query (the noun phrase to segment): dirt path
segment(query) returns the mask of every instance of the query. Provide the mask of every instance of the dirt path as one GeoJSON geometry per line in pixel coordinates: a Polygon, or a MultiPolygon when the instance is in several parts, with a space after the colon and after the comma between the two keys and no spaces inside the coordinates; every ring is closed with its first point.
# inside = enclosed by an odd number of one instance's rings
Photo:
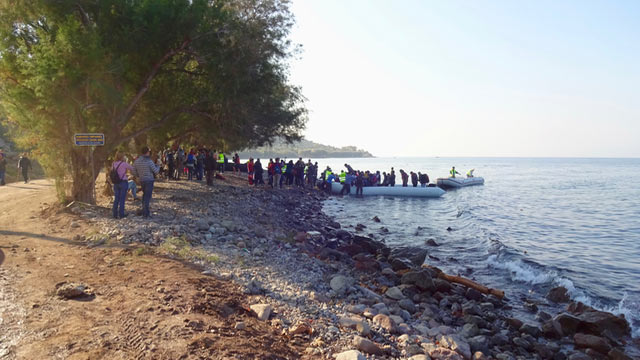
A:
{"type": "Polygon", "coordinates": [[[48,180],[38,180],[28,184],[15,183],[0,188],[0,307],[0,359],[256,359],[299,358],[302,349],[280,334],[267,323],[258,320],[246,310],[245,298],[237,284],[201,275],[200,270],[173,260],[147,255],[135,248],[118,246],[89,248],[84,244],[71,241],[75,235],[92,231],[70,213],[52,213],[43,209],[55,202],[55,187],[48,180]],[[55,294],[56,285],[65,282],[86,284],[95,296],[80,300],[63,300],[55,294]],[[235,329],[237,322],[244,322],[246,329],[235,329]]]}

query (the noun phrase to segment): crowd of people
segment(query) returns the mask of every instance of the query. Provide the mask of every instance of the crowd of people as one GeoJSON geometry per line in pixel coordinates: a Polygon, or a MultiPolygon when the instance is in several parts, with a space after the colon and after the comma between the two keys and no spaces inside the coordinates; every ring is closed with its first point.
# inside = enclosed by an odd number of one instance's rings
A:
{"type": "Polygon", "coordinates": [[[264,181],[264,174],[265,170],[259,158],[254,162],[254,158],[249,158],[247,164],[248,180],[250,185],[266,185],[272,188],[282,188],[285,186],[293,186],[297,187],[314,186],[317,180],[317,173],[318,167],[317,162],[312,163],[310,159],[305,163],[300,157],[294,164],[293,160],[288,161],[278,158],[274,159],[270,158],[266,168],[267,182],[264,181]]]}
{"type": "MultiPolygon", "coordinates": [[[[342,186],[340,193],[342,195],[350,193],[351,187],[356,186],[356,196],[362,196],[363,188],[373,186],[395,186],[396,182],[396,174],[393,166],[389,172],[385,172],[364,170],[355,170],[348,164],[344,164],[345,170],[341,170],[340,174],[335,174],[328,165],[321,177],[322,182],[318,184],[320,188],[331,193],[331,187],[333,182],[339,182],[342,186]]],[[[403,188],[409,186],[409,180],[411,180],[411,186],[417,187],[419,183],[422,188],[429,185],[429,176],[425,173],[411,171],[407,173],[402,169],[399,170],[403,188]]]]}

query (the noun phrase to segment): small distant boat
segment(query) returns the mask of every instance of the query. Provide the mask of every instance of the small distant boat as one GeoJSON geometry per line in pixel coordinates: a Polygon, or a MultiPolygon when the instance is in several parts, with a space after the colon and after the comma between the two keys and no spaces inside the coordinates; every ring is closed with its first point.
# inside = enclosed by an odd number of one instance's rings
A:
{"type": "Polygon", "coordinates": [[[449,177],[447,178],[439,178],[436,180],[437,186],[445,189],[458,188],[475,185],[483,185],[485,180],[481,177],[477,177],[457,178],[449,177]]]}
{"type": "MultiPolygon", "coordinates": [[[[388,186],[369,186],[363,188],[363,196],[395,196],[436,198],[441,196],[446,192],[442,189],[434,186],[430,187],[408,187],[396,186],[392,187],[388,186]]],[[[343,186],[342,184],[334,182],[331,189],[333,194],[339,194],[343,186]]],[[[351,185],[350,194],[352,195],[356,195],[356,187],[351,185]]]]}

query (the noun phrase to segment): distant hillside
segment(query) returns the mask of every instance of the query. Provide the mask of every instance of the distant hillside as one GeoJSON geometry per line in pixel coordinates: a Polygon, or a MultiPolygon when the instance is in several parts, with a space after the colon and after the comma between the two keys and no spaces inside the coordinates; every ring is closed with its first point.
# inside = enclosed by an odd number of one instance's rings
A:
{"type": "Polygon", "coordinates": [[[293,158],[303,157],[304,158],[346,158],[350,157],[361,158],[367,158],[374,157],[372,154],[364,150],[359,149],[354,146],[347,146],[340,148],[330,146],[317,143],[304,139],[299,142],[291,144],[287,144],[283,141],[277,141],[270,147],[265,146],[254,149],[245,150],[239,153],[239,156],[244,159],[249,157],[270,158],[280,157],[293,158]]]}

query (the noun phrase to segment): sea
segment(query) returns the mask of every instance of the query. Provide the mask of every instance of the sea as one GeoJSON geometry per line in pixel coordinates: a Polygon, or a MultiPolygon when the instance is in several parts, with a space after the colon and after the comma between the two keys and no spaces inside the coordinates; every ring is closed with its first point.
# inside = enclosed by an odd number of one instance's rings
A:
{"type": "Polygon", "coordinates": [[[390,197],[332,197],[325,202],[323,210],[347,228],[362,224],[366,226],[365,233],[392,246],[425,247],[428,251],[426,262],[448,273],[464,276],[487,286],[503,290],[516,316],[533,320],[535,315],[525,303],[536,304],[538,309],[554,315],[562,310],[562,306],[549,303],[544,297],[552,287],[563,286],[568,289],[572,299],[615,314],[623,314],[632,326],[634,339],[640,337],[640,179],[640,159],[570,158],[382,158],[317,159],[321,171],[327,166],[339,172],[347,162],[355,169],[384,172],[394,168],[400,184],[399,170],[428,173],[431,183],[439,177],[446,177],[452,165],[463,175],[470,169],[475,169],[475,175],[485,179],[485,184],[448,191],[439,199],[390,197]],[[431,238],[441,246],[433,247],[425,244],[431,238]],[[373,221],[374,215],[381,219],[380,223],[373,221]]]}

